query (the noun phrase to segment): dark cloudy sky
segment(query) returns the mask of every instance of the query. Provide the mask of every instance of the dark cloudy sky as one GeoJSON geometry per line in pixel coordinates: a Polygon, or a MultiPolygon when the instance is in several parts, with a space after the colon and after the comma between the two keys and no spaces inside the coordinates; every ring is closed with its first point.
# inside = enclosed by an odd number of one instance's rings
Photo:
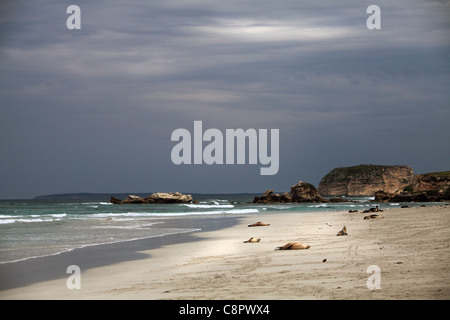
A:
{"type": "Polygon", "coordinates": [[[43,194],[79,192],[167,192],[171,191],[207,193],[262,192],[269,188],[285,192],[300,179],[317,185],[323,175],[335,167],[356,165],[361,163],[410,165],[416,173],[450,170],[450,1],[356,1],[245,0],[81,1],[40,0],[36,1],[2,1],[0,5],[0,198],[25,198],[43,194]],[[260,165],[174,165],[169,155],[175,143],[170,140],[173,129],[184,128],[193,131],[193,120],[202,120],[204,129],[280,129],[280,168],[275,176],[259,176],[260,165]],[[68,30],[66,9],[71,3],[81,7],[81,30],[68,30]],[[374,3],[381,8],[381,30],[368,30],[366,8],[374,3]]]}

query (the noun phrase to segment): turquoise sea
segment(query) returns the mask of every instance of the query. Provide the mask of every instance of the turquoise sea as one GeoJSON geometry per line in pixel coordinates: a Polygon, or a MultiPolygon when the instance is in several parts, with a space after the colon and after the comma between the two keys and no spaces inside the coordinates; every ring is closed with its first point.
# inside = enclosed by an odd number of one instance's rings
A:
{"type": "Polygon", "coordinates": [[[219,195],[195,195],[198,204],[158,204],[114,205],[104,199],[48,200],[0,200],[0,264],[8,263],[57,254],[89,246],[159,237],[176,234],[202,231],[196,222],[200,218],[217,219],[218,225],[222,219],[230,216],[259,215],[290,212],[295,213],[333,211],[356,209],[365,209],[378,205],[386,209],[402,205],[398,203],[383,204],[371,202],[372,198],[366,197],[348,199],[354,202],[339,203],[265,204],[252,204],[253,196],[248,194],[219,195]],[[182,219],[183,223],[176,223],[182,219]]]}

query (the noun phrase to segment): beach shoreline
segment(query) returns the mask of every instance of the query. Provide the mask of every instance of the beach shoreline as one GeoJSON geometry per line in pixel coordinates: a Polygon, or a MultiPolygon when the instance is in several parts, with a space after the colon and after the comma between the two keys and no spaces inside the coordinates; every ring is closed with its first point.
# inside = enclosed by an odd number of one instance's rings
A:
{"type": "Polygon", "coordinates": [[[450,276],[447,271],[450,260],[450,205],[408,208],[395,208],[378,213],[383,219],[363,219],[368,214],[343,211],[331,212],[273,213],[255,214],[237,217],[236,223],[214,230],[190,233],[193,241],[163,244],[147,250],[135,251],[142,257],[84,269],[82,264],[80,277],[81,289],[68,289],[66,282],[70,274],[63,274],[59,279],[51,279],[0,291],[0,299],[179,299],[196,300],[203,299],[224,300],[237,299],[246,300],[349,299],[450,299],[450,276]],[[312,246],[307,250],[279,251],[274,249],[292,241],[297,241],[312,246]],[[369,277],[378,276],[379,289],[370,288],[369,277]],[[269,222],[270,226],[249,228],[247,225],[258,221],[269,222]],[[335,236],[344,225],[347,229],[348,236],[335,236]],[[257,243],[243,243],[251,237],[258,237],[262,240],[257,243]],[[377,266],[380,273],[373,272],[371,266],[377,266]]]}

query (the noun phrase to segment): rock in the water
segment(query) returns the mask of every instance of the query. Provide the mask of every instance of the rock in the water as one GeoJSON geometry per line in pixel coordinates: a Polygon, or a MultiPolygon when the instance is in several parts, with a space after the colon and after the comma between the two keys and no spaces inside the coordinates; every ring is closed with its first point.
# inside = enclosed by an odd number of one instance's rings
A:
{"type": "Polygon", "coordinates": [[[311,184],[305,182],[299,181],[296,185],[292,186],[290,192],[286,192],[281,194],[275,192],[271,189],[268,190],[263,194],[259,197],[258,196],[254,197],[254,203],[276,203],[299,202],[329,202],[330,200],[325,199],[319,196],[316,188],[311,184]]]}
{"type": "Polygon", "coordinates": [[[274,190],[270,189],[263,194],[259,197],[255,195],[253,203],[279,203],[292,202],[291,197],[291,195],[287,192],[286,192],[282,194],[274,193],[274,190]]]}
{"type": "Polygon", "coordinates": [[[114,204],[150,204],[155,203],[159,204],[178,203],[195,203],[191,195],[187,194],[182,194],[178,192],[174,193],[154,193],[149,196],[144,198],[134,195],[129,195],[124,201],[112,196],[109,201],[114,204]]]}
{"type": "Polygon", "coordinates": [[[172,193],[154,193],[147,198],[146,198],[149,203],[189,203],[193,201],[193,199],[191,195],[187,194],[182,194],[178,192],[174,193],[170,192],[172,193]]]}
{"type": "Polygon", "coordinates": [[[296,185],[291,187],[291,191],[290,192],[292,200],[292,202],[326,202],[325,198],[320,197],[318,192],[317,190],[312,184],[301,181],[299,181],[296,185]]]}
{"type": "Polygon", "coordinates": [[[117,204],[122,204],[122,200],[117,198],[113,196],[111,196],[110,199],[110,203],[117,204]]]}
{"type": "Polygon", "coordinates": [[[122,202],[125,204],[139,204],[147,202],[142,198],[138,196],[134,195],[130,195],[122,202]]]}

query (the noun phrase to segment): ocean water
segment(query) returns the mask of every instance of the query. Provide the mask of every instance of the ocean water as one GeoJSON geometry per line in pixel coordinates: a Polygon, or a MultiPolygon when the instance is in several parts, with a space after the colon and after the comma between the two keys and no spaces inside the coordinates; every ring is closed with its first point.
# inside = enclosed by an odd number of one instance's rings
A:
{"type": "MultiPolygon", "coordinates": [[[[253,198],[248,195],[213,195],[215,196],[196,197],[200,204],[154,204],[114,205],[103,199],[99,200],[0,200],[0,264],[57,254],[88,246],[158,237],[182,233],[202,231],[195,223],[196,219],[204,217],[220,219],[232,215],[258,215],[289,212],[313,212],[334,211],[354,209],[363,209],[377,205],[369,201],[373,198],[352,198],[353,202],[344,203],[265,204],[251,204],[253,198]],[[180,218],[189,219],[190,223],[176,223],[180,218]]],[[[401,204],[379,204],[381,208],[387,208],[401,204]]]]}

